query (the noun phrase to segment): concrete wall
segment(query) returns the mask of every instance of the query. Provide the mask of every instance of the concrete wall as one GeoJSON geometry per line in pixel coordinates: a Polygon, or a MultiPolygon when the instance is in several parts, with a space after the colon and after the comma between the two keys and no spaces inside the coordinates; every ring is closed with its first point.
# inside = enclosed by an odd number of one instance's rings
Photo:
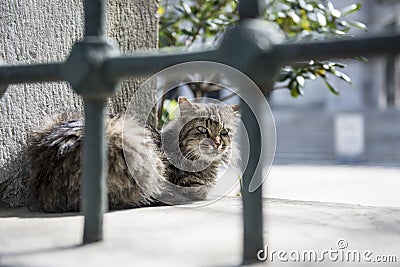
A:
{"type": "MultiPolygon", "coordinates": [[[[109,16],[109,35],[116,39],[120,46],[121,52],[125,52],[147,50],[157,48],[158,42],[158,20],[156,15],[158,7],[157,0],[109,0],[110,13],[109,16]]],[[[147,106],[155,104],[156,94],[155,90],[142,90],[138,93],[138,97],[132,98],[135,90],[145,79],[129,79],[122,82],[121,89],[111,101],[110,111],[115,112],[123,112],[130,100],[136,110],[144,110],[147,106]]]]}
{"type": "MultiPolygon", "coordinates": [[[[0,6],[0,56],[9,64],[62,61],[66,59],[74,42],[80,40],[83,32],[83,0],[55,0],[50,2],[39,0],[6,0],[0,6]]],[[[11,85],[8,90],[0,101],[0,182],[16,176],[24,163],[20,152],[24,149],[27,134],[34,128],[39,127],[45,118],[54,114],[69,111],[82,111],[82,102],[66,82],[54,83],[11,85]]],[[[158,21],[156,16],[157,8],[156,0],[111,0],[109,6],[109,35],[117,40],[123,52],[156,48],[158,38],[157,29],[158,21]]],[[[140,84],[141,80],[131,80],[124,83],[122,88],[117,97],[113,98],[110,105],[110,112],[122,112],[128,103],[135,88],[140,84]]],[[[141,94],[135,101],[138,107],[142,107],[152,101],[156,95],[155,91],[150,90],[141,94]]],[[[5,202],[17,205],[21,200],[19,193],[9,189],[5,202]]]]}

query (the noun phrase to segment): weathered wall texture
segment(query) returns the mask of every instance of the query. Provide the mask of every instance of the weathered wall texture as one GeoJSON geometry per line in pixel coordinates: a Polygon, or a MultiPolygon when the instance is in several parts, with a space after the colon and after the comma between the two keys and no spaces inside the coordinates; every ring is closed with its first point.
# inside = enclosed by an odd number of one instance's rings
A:
{"type": "MultiPolygon", "coordinates": [[[[137,50],[149,50],[149,48],[156,48],[158,41],[158,20],[156,16],[157,10],[156,0],[117,0],[109,0],[110,13],[109,16],[109,35],[118,42],[122,53],[137,50]]],[[[124,111],[129,101],[132,101],[132,106],[135,106],[137,110],[142,110],[155,103],[156,95],[155,90],[147,90],[138,92],[137,97],[132,98],[134,92],[133,88],[137,88],[145,79],[130,79],[123,82],[120,90],[114,98],[112,98],[110,110],[114,112],[119,112],[124,111]]]]}
{"type": "MultiPolygon", "coordinates": [[[[83,0],[56,0],[49,2],[38,0],[7,0],[0,5],[0,56],[9,64],[13,64],[61,61],[65,60],[74,42],[82,39],[83,27],[83,0]]],[[[24,185],[19,180],[21,175],[17,175],[23,165],[22,153],[27,135],[33,128],[40,127],[46,117],[68,111],[82,111],[82,102],[67,83],[52,83],[17,85],[11,85],[0,101],[0,183],[10,178],[15,180],[14,184],[8,188],[6,192],[0,190],[0,203],[7,204],[14,206],[22,204],[24,192],[19,188],[24,185]]],[[[156,15],[157,7],[156,1],[140,0],[110,0],[109,25],[109,35],[115,38],[123,52],[153,48],[157,47],[157,19],[156,15]]],[[[121,92],[111,102],[110,110],[114,112],[120,112],[124,110],[135,88],[139,85],[140,81],[131,80],[124,83],[121,92]]],[[[148,91],[139,95],[135,100],[139,107],[144,105],[155,99],[155,91],[148,91]]]]}

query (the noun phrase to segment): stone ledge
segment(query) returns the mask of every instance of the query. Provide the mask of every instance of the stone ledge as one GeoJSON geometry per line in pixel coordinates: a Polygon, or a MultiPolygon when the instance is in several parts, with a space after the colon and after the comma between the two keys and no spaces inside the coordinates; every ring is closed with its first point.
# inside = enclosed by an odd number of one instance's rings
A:
{"type": "MultiPolygon", "coordinates": [[[[24,209],[0,210],[0,266],[237,266],[241,261],[241,199],[237,197],[227,197],[213,204],[195,208],[189,206],[181,207],[154,207],[110,212],[105,215],[105,239],[102,243],[80,246],[81,241],[83,217],[78,214],[50,214],[32,213],[24,209]]],[[[348,243],[348,249],[371,250],[374,254],[397,255],[397,261],[400,261],[400,207],[374,207],[358,205],[277,199],[264,199],[266,227],[265,231],[266,241],[270,250],[313,250],[320,251],[331,248],[337,249],[337,241],[344,238],[348,243]]],[[[310,264],[304,262],[301,266],[310,264]]]]}

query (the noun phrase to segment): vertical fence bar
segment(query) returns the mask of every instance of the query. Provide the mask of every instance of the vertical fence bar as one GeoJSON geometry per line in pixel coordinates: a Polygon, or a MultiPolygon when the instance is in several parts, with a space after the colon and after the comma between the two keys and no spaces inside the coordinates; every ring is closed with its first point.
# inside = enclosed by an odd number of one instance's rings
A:
{"type": "MultiPolygon", "coordinates": [[[[103,215],[106,209],[107,199],[106,175],[108,166],[107,157],[107,150],[105,134],[105,101],[98,101],[84,97],[85,119],[85,132],[83,156],[83,160],[82,183],[83,187],[82,198],[82,207],[84,214],[84,228],[83,243],[89,243],[99,241],[103,239],[103,215]]],[[[101,38],[106,35],[106,0],[85,0],[85,37],[94,36],[101,38]]],[[[97,94],[94,89],[93,94],[97,94]]]]}
{"type": "MultiPolygon", "coordinates": [[[[257,120],[250,108],[243,100],[241,104],[243,119],[250,142],[250,152],[248,164],[244,172],[242,179],[243,223],[243,263],[245,264],[257,262],[257,252],[264,247],[263,230],[262,190],[262,185],[255,192],[249,192],[249,186],[252,179],[261,179],[262,175],[261,171],[262,167],[257,170],[257,165],[260,159],[261,151],[261,135],[257,120]]],[[[259,17],[261,12],[260,3],[258,0],[239,0],[239,11],[240,19],[242,20],[259,17]]],[[[259,107],[253,107],[253,109],[257,109],[259,107]]]]}
{"type": "Polygon", "coordinates": [[[255,18],[259,17],[260,15],[260,2],[257,0],[240,0],[239,3],[239,13],[240,19],[255,18]]]}
{"type": "Polygon", "coordinates": [[[85,215],[84,230],[84,243],[89,243],[102,240],[103,236],[103,214],[107,208],[106,197],[106,180],[107,166],[105,132],[104,120],[105,118],[105,102],[85,101],[85,139],[84,137],[83,160],[84,164],[83,169],[83,198],[82,203],[85,215]]]}
{"type": "Polygon", "coordinates": [[[106,7],[107,1],[105,0],[87,0],[84,2],[85,22],[85,31],[84,33],[85,37],[90,36],[105,36],[106,32],[107,16],[106,17],[107,5],[106,7]]]}
{"type": "MultiPolygon", "coordinates": [[[[252,179],[261,180],[262,177],[261,168],[257,169],[257,165],[260,159],[261,151],[261,134],[257,119],[248,105],[242,101],[241,105],[244,125],[245,125],[249,140],[250,151],[248,164],[244,172],[242,180],[243,219],[243,264],[253,263],[257,261],[257,252],[264,247],[263,230],[262,194],[262,185],[255,192],[249,192],[249,186],[252,179]]],[[[257,107],[253,107],[253,109],[257,109],[257,107]]]]}

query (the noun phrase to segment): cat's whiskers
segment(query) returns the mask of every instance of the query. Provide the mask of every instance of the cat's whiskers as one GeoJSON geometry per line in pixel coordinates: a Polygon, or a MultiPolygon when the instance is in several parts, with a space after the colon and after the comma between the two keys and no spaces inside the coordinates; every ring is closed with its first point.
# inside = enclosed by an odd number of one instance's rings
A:
{"type": "Polygon", "coordinates": [[[185,157],[186,158],[190,160],[195,160],[199,158],[201,156],[196,152],[200,152],[198,150],[198,148],[193,148],[183,153],[185,157]]]}

